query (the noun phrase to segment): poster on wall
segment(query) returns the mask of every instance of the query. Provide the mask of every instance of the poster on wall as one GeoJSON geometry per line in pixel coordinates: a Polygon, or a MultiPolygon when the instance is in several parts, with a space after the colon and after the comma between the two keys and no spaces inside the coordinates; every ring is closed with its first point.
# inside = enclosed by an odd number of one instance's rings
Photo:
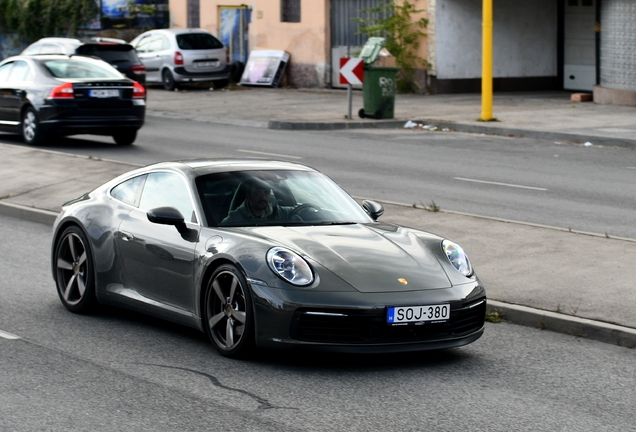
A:
{"type": "Polygon", "coordinates": [[[278,87],[282,78],[286,66],[290,57],[288,53],[284,51],[274,50],[253,50],[250,54],[242,76],[240,82],[241,85],[246,85],[278,87]]]}
{"type": "Polygon", "coordinates": [[[251,20],[251,9],[247,6],[219,6],[220,24],[220,39],[227,48],[229,52],[231,62],[240,62],[246,64],[248,52],[249,24],[251,20]]]}
{"type": "Polygon", "coordinates": [[[101,29],[148,28],[167,28],[169,25],[169,0],[101,0],[101,29]]]}

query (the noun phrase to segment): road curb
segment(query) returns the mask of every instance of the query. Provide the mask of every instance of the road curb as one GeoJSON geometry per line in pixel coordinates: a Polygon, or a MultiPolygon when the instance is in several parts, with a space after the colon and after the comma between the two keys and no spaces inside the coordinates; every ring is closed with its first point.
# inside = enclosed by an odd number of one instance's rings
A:
{"type": "Polygon", "coordinates": [[[385,120],[365,121],[319,122],[295,121],[283,121],[273,120],[268,122],[268,129],[279,130],[333,130],[356,129],[394,129],[403,127],[406,121],[400,120],[385,120]]]}
{"type": "Polygon", "coordinates": [[[502,316],[504,320],[512,323],[561,333],[631,348],[636,347],[636,329],[616,325],[539,309],[496,301],[489,299],[487,310],[491,313],[496,313],[502,316]]]}
{"type": "Polygon", "coordinates": [[[4,201],[0,201],[0,214],[20,219],[52,226],[58,215],[56,212],[29,207],[4,201]]]}
{"type": "MultiPolygon", "coordinates": [[[[636,148],[636,140],[593,135],[576,134],[540,131],[524,129],[500,127],[493,124],[485,125],[478,125],[430,119],[422,119],[420,120],[409,120],[415,123],[436,127],[440,130],[445,129],[456,132],[488,134],[515,137],[522,137],[546,140],[581,143],[590,142],[596,145],[636,148]]],[[[283,121],[273,120],[268,122],[268,129],[281,130],[309,130],[322,131],[356,129],[394,129],[403,128],[408,120],[378,120],[319,122],[293,121],[283,121]]]]}

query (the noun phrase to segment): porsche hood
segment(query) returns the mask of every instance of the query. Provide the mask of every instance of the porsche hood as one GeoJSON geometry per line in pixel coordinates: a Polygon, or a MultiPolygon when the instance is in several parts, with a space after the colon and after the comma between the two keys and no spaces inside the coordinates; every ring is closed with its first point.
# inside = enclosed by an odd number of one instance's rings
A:
{"type": "Polygon", "coordinates": [[[445,272],[437,259],[420,239],[410,231],[405,229],[387,230],[376,229],[371,226],[356,224],[352,225],[296,227],[256,227],[253,232],[292,249],[317,262],[359,291],[371,293],[425,290],[448,288],[452,286],[445,272]]]}

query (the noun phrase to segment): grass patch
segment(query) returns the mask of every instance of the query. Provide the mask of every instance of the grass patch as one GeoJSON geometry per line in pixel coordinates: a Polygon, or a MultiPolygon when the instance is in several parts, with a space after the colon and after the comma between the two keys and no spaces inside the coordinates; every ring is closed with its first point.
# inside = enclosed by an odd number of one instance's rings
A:
{"type": "Polygon", "coordinates": [[[486,314],[485,318],[487,322],[494,323],[499,323],[503,321],[504,320],[504,316],[498,312],[494,311],[487,311],[486,314]]]}

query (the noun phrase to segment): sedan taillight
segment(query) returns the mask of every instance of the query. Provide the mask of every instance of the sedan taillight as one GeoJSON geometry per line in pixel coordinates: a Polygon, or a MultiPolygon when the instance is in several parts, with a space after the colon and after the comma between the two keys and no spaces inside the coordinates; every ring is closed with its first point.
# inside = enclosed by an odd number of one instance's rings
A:
{"type": "Polygon", "coordinates": [[[145,75],[146,73],[146,67],[143,65],[135,65],[131,67],[131,70],[134,74],[139,75],[145,75]]]}
{"type": "Polygon", "coordinates": [[[133,92],[132,97],[135,98],[145,98],[146,96],[146,91],[144,87],[140,84],[138,82],[134,82],[133,92]]]}
{"type": "Polygon", "coordinates": [[[50,99],[74,99],[74,92],[72,83],[67,82],[54,88],[51,92],[49,96],[50,99]]]}
{"type": "Polygon", "coordinates": [[[174,64],[177,65],[183,65],[184,63],[183,55],[180,53],[181,52],[175,51],[174,58],[174,64]]]}

